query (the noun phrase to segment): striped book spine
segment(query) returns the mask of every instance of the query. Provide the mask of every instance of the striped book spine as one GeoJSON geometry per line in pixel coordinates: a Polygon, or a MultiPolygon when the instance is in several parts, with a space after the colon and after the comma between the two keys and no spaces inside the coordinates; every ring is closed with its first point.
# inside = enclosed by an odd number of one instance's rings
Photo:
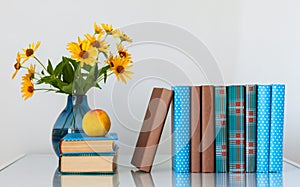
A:
{"type": "Polygon", "coordinates": [[[173,155],[172,166],[173,170],[177,173],[183,173],[190,172],[190,86],[173,86],[174,94],[174,98],[172,111],[173,113],[172,128],[173,136],[172,149],[173,155]]]}
{"type": "Polygon", "coordinates": [[[257,172],[268,172],[269,170],[269,150],[270,130],[270,123],[271,109],[270,111],[271,105],[271,86],[269,85],[258,85],[257,92],[257,158],[256,162],[257,172]]]}
{"type": "Polygon", "coordinates": [[[282,172],[283,152],[283,139],[284,117],[284,107],[285,89],[285,85],[272,85],[271,98],[271,116],[270,137],[270,141],[269,168],[269,172],[282,172]]]}
{"type": "Polygon", "coordinates": [[[227,125],[226,116],[227,110],[226,91],[226,87],[224,86],[216,86],[215,89],[214,93],[215,95],[214,99],[215,99],[214,103],[215,107],[214,106],[215,112],[215,116],[214,114],[215,120],[215,138],[216,136],[215,143],[215,147],[216,151],[215,155],[216,167],[216,172],[227,172],[227,125]]]}
{"type": "Polygon", "coordinates": [[[228,105],[228,136],[229,158],[229,172],[245,172],[245,133],[244,124],[245,118],[244,114],[245,106],[245,91],[244,86],[229,86],[227,91],[228,105]]]}
{"type": "Polygon", "coordinates": [[[256,137],[257,125],[256,121],[257,111],[257,86],[255,85],[246,85],[246,103],[245,110],[246,108],[245,116],[246,114],[246,119],[245,123],[246,123],[245,127],[246,139],[246,145],[245,143],[246,149],[246,172],[255,172],[256,166],[256,137]]]}

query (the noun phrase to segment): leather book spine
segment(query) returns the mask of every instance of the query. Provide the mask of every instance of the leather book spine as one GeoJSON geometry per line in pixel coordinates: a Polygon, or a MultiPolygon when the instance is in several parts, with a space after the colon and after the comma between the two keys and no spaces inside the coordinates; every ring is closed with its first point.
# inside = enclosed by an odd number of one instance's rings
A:
{"type": "Polygon", "coordinates": [[[173,91],[163,88],[154,88],[151,96],[145,116],[141,129],[136,145],[132,159],[131,163],[140,170],[147,172],[151,172],[152,166],[155,156],[160,139],[163,129],[166,118],[169,108],[173,95],[173,91]]]}
{"type": "Polygon", "coordinates": [[[202,161],[201,165],[202,167],[201,171],[204,172],[214,172],[215,170],[215,150],[214,141],[215,137],[214,128],[214,87],[212,86],[202,86],[201,89],[201,95],[202,99],[201,101],[202,105],[201,112],[201,121],[202,119],[201,128],[201,135],[202,139],[201,144],[201,150],[202,154],[201,157],[202,161]]]}

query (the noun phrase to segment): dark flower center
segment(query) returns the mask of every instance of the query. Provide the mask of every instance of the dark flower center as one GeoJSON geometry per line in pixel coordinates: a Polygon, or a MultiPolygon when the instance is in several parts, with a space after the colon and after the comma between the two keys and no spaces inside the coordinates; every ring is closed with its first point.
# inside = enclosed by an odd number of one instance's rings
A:
{"type": "Polygon", "coordinates": [[[34,91],[34,90],[33,86],[28,86],[27,91],[31,93],[35,92],[34,91]]]}
{"type": "Polygon", "coordinates": [[[34,53],[33,49],[27,49],[26,52],[26,56],[29,57],[34,54],[34,53]]]}
{"type": "Polygon", "coordinates": [[[121,74],[121,73],[125,73],[123,72],[125,71],[123,66],[118,66],[116,69],[117,72],[121,74]]]}
{"type": "Polygon", "coordinates": [[[89,56],[88,52],[84,50],[80,52],[79,55],[82,59],[87,59],[89,56]]]}
{"type": "Polygon", "coordinates": [[[93,47],[100,48],[100,46],[101,46],[99,41],[94,41],[92,44],[93,47]]]}
{"type": "Polygon", "coordinates": [[[22,67],[21,66],[20,63],[16,63],[14,66],[15,69],[18,70],[22,67]]]}
{"type": "Polygon", "coordinates": [[[126,52],[122,51],[120,51],[119,54],[121,58],[125,57],[125,59],[127,55],[126,52]]]}

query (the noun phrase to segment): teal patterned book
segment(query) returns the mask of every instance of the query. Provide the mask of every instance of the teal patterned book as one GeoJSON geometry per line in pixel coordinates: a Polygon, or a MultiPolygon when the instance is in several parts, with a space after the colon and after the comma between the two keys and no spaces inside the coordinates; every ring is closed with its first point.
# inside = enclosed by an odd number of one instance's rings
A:
{"type": "Polygon", "coordinates": [[[226,90],[226,86],[215,86],[214,96],[215,122],[215,138],[216,136],[215,143],[215,158],[216,166],[215,171],[218,172],[227,172],[227,164],[228,160],[227,159],[227,116],[226,118],[227,110],[226,90]]]}
{"type": "Polygon", "coordinates": [[[84,140],[82,141],[99,140],[118,140],[118,136],[117,133],[109,133],[104,136],[89,136],[84,133],[69,133],[65,135],[62,139],[62,140],[67,141],[79,141],[84,140]]]}
{"type": "Polygon", "coordinates": [[[285,85],[274,84],[273,86],[272,84],[271,99],[271,116],[270,137],[270,149],[269,168],[269,172],[275,172],[279,173],[282,172],[283,154],[283,139],[284,117],[284,107],[285,89],[285,85]]]}
{"type": "Polygon", "coordinates": [[[174,98],[172,111],[173,113],[172,117],[173,117],[172,121],[173,125],[172,126],[173,138],[172,147],[173,157],[172,164],[173,170],[177,173],[190,173],[190,86],[173,86],[174,94],[174,98]]]}
{"type": "Polygon", "coordinates": [[[256,167],[257,167],[256,171],[259,172],[268,172],[269,170],[269,156],[270,134],[270,128],[271,106],[271,86],[269,85],[258,85],[257,92],[257,154],[256,167]]]}
{"type": "Polygon", "coordinates": [[[257,124],[256,120],[257,114],[257,86],[255,85],[246,85],[246,107],[245,105],[246,112],[245,110],[246,119],[245,124],[246,122],[245,128],[246,132],[246,145],[245,143],[246,149],[246,172],[255,172],[256,168],[256,138],[257,124]]]}
{"type": "Polygon", "coordinates": [[[229,163],[229,172],[245,172],[245,130],[244,126],[245,118],[244,112],[245,110],[245,86],[237,85],[239,86],[228,86],[227,90],[228,106],[228,129],[229,163]]]}

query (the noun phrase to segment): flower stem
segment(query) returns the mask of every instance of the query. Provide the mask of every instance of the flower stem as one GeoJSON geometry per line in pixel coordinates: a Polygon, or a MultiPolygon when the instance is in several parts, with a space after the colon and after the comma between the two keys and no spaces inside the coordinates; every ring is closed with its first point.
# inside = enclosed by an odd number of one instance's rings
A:
{"type": "Polygon", "coordinates": [[[43,68],[43,69],[49,73],[46,68],[39,59],[35,56],[34,57],[43,68]]]}
{"type": "Polygon", "coordinates": [[[55,91],[55,92],[60,90],[46,88],[38,88],[33,90],[38,91],[55,91]]]}

